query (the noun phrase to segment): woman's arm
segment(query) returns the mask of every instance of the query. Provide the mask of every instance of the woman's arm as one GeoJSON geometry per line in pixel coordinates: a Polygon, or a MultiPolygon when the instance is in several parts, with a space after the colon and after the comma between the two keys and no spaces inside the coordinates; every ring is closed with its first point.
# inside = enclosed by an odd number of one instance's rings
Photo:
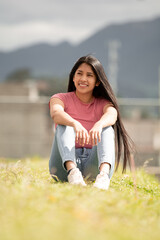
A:
{"type": "Polygon", "coordinates": [[[99,121],[96,122],[93,127],[90,131],[89,133],[90,139],[90,144],[95,145],[97,145],[97,137],[99,142],[101,141],[101,133],[103,128],[106,127],[114,125],[117,119],[117,110],[112,106],[110,106],[106,105],[103,110],[103,114],[99,121]]]}
{"type": "Polygon", "coordinates": [[[64,102],[57,98],[52,98],[50,101],[50,115],[53,120],[55,124],[65,125],[67,126],[71,126],[74,128],[76,135],[76,142],[83,146],[86,142],[88,145],[89,139],[88,131],[81,125],[81,123],[74,119],[68,114],[64,111],[64,102]]]}
{"type": "Polygon", "coordinates": [[[52,98],[50,101],[50,115],[53,120],[55,124],[59,124],[64,125],[73,126],[73,122],[75,121],[71,116],[64,111],[64,105],[63,101],[59,100],[61,99],[56,98],[52,98]]]}
{"type": "Polygon", "coordinates": [[[101,118],[98,122],[102,125],[102,128],[109,126],[110,126],[114,125],[117,120],[117,110],[112,106],[110,106],[106,105],[105,107],[104,105],[103,114],[101,118]]]}

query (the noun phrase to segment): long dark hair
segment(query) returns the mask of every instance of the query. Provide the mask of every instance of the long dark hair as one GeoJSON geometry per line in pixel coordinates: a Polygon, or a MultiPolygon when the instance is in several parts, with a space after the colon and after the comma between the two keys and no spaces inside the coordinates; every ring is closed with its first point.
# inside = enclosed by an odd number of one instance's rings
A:
{"type": "Polygon", "coordinates": [[[91,66],[96,76],[98,82],[99,81],[100,82],[99,86],[94,88],[93,92],[93,96],[97,98],[104,98],[110,101],[118,112],[117,120],[113,127],[115,132],[116,157],[117,162],[116,169],[118,168],[120,161],[120,160],[122,153],[122,149],[123,151],[123,173],[125,170],[128,162],[130,167],[130,160],[133,143],[131,139],[127,133],[122,122],[119,109],[116,98],[108,80],[102,65],[99,60],[94,57],[90,55],[89,55],[81,57],[77,62],[76,62],[71,71],[69,76],[68,91],[69,92],[75,91],[76,89],[73,80],[74,75],[79,66],[83,63],[85,63],[91,66]]]}

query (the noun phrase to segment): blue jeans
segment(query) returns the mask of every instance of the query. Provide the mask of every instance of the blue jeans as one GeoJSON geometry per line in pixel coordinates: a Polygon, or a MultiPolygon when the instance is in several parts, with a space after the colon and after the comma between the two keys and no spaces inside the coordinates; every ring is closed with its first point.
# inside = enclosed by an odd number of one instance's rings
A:
{"type": "Polygon", "coordinates": [[[114,171],[115,161],[115,150],[114,131],[112,127],[107,127],[102,130],[101,138],[101,142],[98,142],[97,146],[93,146],[92,149],[84,148],[75,148],[75,133],[73,127],[60,125],[57,125],[53,143],[51,154],[49,162],[49,171],[52,176],[56,175],[61,181],[67,181],[67,172],[64,163],[69,160],[73,161],[80,170],[83,176],[87,178],[94,179],[98,173],[100,165],[105,162],[109,163],[111,167],[109,175],[110,179],[112,176],[114,171]]]}

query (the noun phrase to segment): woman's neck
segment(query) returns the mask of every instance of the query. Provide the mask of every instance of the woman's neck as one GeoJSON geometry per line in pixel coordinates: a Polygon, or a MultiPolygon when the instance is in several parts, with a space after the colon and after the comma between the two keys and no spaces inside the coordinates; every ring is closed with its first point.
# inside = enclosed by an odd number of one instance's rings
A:
{"type": "Polygon", "coordinates": [[[80,94],[79,92],[75,91],[76,96],[80,99],[79,100],[85,103],[91,103],[93,101],[94,97],[92,94],[87,94],[89,93],[85,94],[80,94]]]}

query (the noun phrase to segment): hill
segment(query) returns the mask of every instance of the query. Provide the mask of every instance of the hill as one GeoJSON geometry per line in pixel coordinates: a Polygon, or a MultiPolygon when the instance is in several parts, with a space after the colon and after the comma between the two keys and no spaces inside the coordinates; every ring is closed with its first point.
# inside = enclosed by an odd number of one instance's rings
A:
{"type": "Polygon", "coordinates": [[[0,80],[3,81],[9,74],[15,70],[23,68],[30,69],[34,76],[47,76],[62,77],[67,76],[77,58],[83,55],[92,54],[99,58],[103,65],[111,83],[114,78],[113,73],[109,70],[112,68],[111,61],[114,61],[114,55],[109,63],[108,56],[110,55],[109,44],[115,41],[119,43],[119,47],[117,51],[118,56],[116,69],[117,67],[118,96],[127,97],[158,97],[158,68],[160,64],[160,18],[148,21],[132,22],[123,24],[111,25],[100,30],[84,41],[77,45],[72,45],[67,42],[63,42],[57,45],[51,45],[44,43],[26,47],[9,52],[0,52],[0,80]]]}

